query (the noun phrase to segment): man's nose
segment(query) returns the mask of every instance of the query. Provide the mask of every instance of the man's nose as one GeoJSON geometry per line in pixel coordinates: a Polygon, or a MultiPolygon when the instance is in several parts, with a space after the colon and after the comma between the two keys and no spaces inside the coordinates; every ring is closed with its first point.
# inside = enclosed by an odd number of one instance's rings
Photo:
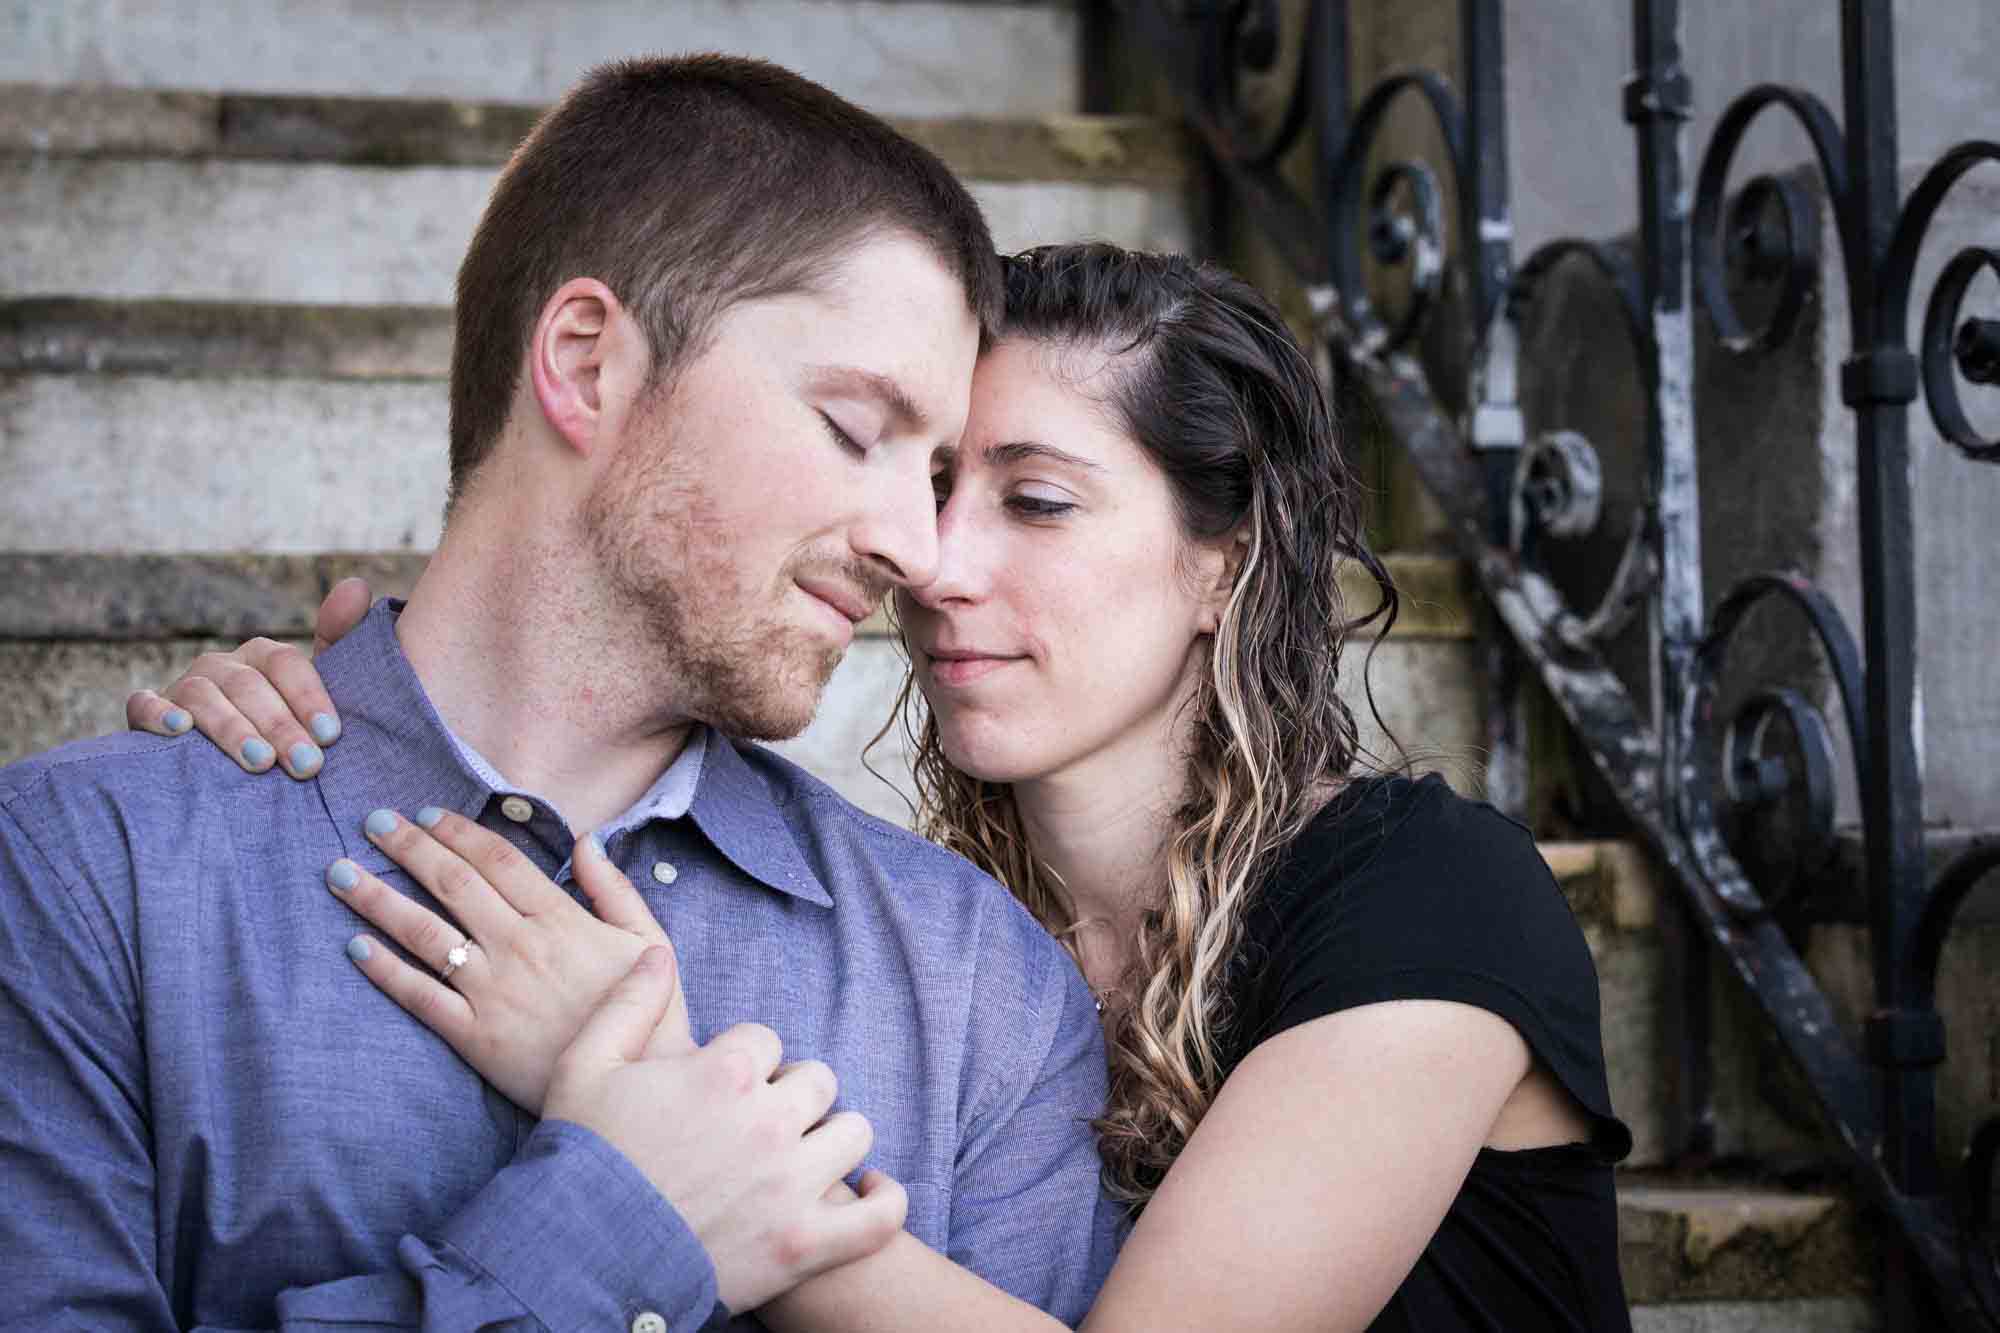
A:
{"type": "Polygon", "coordinates": [[[927,469],[913,479],[902,477],[880,481],[861,520],[854,526],[852,540],[856,553],[880,569],[888,580],[900,586],[915,587],[931,582],[938,573],[939,548],[935,495],[927,469]]]}

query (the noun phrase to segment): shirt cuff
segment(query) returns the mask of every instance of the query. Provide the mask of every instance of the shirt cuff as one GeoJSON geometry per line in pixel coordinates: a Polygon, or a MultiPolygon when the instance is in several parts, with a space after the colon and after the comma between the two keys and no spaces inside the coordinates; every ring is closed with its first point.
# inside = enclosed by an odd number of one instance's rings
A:
{"type": "Polygon", "coordinates": [[[439,1239],[491,1276],[543,1325],[552,1329],[595,1328],[621,1333],[649,1312],[657,1317],[635,1326],[689,1333],[722,1326],[729,1314],[719,1301],[716,1275],[708,1255],[685,1221],[629,1160],[594,1132],[569,1121],[546,1121],[537,1126],[513,1161],[446,1225],[439,1239]]]}

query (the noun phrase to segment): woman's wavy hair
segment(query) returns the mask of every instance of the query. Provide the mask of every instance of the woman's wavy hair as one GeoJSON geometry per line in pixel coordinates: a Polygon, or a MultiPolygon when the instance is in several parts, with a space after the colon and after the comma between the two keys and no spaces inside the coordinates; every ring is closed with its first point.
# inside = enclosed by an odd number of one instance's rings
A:
{"type": "MultiPolygon", "coordinates": [[[[1210,1104],[1224,1076],[1221,1037],[1230,1024],[1227,981],[1254,898],[1282,853],[1362,756],[1355,716],[1337,689],[1340,652],[1350,634],[1376,623],[1385,634],[1397,615],[1398,594],[1361,537],[1360,497],[1312,363],[1274,308],[1247,284],[1217,267],[1170,255],[1132,253],[1102,243],[1038,247],[1004,261],[1005,310],[998,337],[1109,355],[1113,370],[1107,404],[1170,481],[1185,536],[1196,541],[1241,534],[1246,544],[1191,707],[1185,781],[1165,850],[1166,882],[1145,920],[1133,970],[1106,1011],[1111,1093],[1097,1129],[1109,1188],[1136,1207],[1148,1200],[1210,1104]],[[1380,602],[1358,617],[1345,604],[1339,574],[1355,561],[1380,589],[1380,602]]],[[[1009,887],[1052,933],[1070,943],[1078,926],[1063,886],[1033,853],[1008,786],[969,778],[945,759],[937,730],[906,682],[898,713],[914,744],[918,830],[973,861],[1009,887]]]]}

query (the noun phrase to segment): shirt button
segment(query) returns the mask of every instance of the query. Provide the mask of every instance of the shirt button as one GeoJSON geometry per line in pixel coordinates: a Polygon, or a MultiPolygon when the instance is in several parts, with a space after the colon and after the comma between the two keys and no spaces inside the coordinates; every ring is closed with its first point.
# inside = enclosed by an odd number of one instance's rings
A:
{"type": "Polygon", "coordinates": [[[509,795],[501,801],[501,812],[510,820],[517,823],[525,823],[534,816],[534,807],[530,801],[518,795],[509,795]]]}
{"type": "Polygon", "coordinates": [[[644,1311],[635,1317],[631,1325],[631,1333],[667,1333],[668,1325],[661,1315],[653,1311],[644,1311]]]}
{"type": "Polygon", "coordinates": [[[655,863],[652,869],[652,875],[656,882],[662,885],[671,885],[678,879],[678,872],[676,868],[669,862],[663,860],[655,863]]]}

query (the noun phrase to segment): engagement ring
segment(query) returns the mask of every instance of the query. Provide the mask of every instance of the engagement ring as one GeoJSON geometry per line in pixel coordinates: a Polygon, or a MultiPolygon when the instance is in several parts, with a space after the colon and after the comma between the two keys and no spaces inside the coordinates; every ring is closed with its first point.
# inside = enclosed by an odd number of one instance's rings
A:
{"type": "Polygon", "coordinates": [[[471,957],[471,950],[476,947],[475,942],[468,939],[455,946],[447,953],[445,963],[440,973],[440,979],[448,982],[456,971],[465,965],[471,957]]]}

